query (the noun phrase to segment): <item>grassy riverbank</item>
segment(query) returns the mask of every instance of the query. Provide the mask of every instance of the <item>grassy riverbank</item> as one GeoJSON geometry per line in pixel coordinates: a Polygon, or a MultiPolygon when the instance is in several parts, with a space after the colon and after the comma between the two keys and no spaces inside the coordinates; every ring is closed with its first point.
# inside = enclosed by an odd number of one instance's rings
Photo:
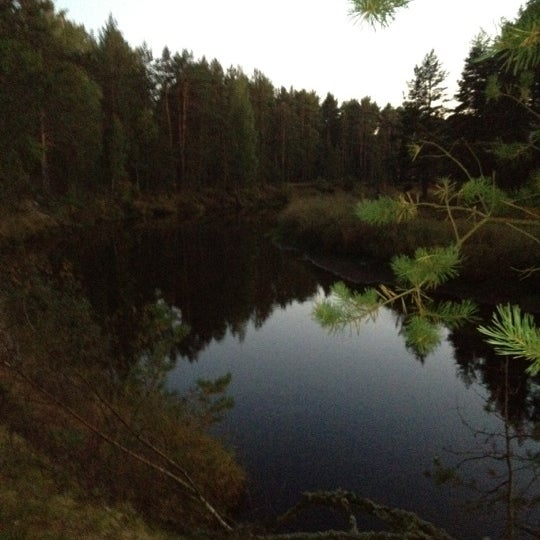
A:
{"type": "Polygon", "coordinates": [[[118,358],[114,335],[97,321],[70,268],[53,267],[34,245],[49,236],[61,235],[63,230],[133,220],[144,222],[164,218],[184,220],[248,213],[259,217],[274,214],[286,203],[286,190],[260,187],[226,192],[214,189],[184,192],[174,196],[101,197],[44,201],[29,199],[4,204],[0,211],[0,293],[0,539],[47,538],[211,538],[220,527],[197,494],[201,494],[220,515],[231,516],[244,497],[245,477],[231,450],[207,432],[227,400],[223,399],[224,383],[196,388],[189,395],[176,397],[163,391],[162,380],[168,364],[167,351],[171,338],[154,306],[134,315],[141,322],[133,358],[118,358]],[[137,359],[150,353],[156,365],[140,365],[137,359]]]}
{"type": "MultiPolygon", "coordinates": [[[[412,255],[416,248],[448,244],[454,240],[450,223],[427,211],[421,212],[418,218],[410,222],[381,226],[372,226],[361,221],[353,212],[362,195],[351,193],[319,194],[313,193],[306,197],[295,197],[279,215],[276,236],[283,245],[293,246],[315,255],[335,255],[355,261],[370,261],[383,266],[396,254],[412,255]]],[[[479,298],[491,302],[498,302],[515,293],[523,296],[527,306],[540,305],[540,298],[536,292],[540,288],[538,272],[528,280],[522,280],[523,275],[518,271],[539,265],[540,257],[540,247],[532,240],[500,222],[483,226],[464,246],[461,276],[452,283],[452,289],[461,295],[478,294],[479,298]]],[[[540,226],[532,221],[523,228],[536,238],[540,237],[540,226]]],[[[457,224],[464,230],[471,224],[464,219],[457,224]]]]}

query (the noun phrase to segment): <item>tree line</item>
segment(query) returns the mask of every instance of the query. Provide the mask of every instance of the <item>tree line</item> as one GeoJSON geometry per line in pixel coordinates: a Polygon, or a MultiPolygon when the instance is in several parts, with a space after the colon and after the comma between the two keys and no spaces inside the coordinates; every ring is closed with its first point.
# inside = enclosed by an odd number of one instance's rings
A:
{"type": "MultiPolygon", "coordinates": [[[[27,195],[48,197],[77,196],[99,193],[126,195],[139,192],[172,193],[185,188],[215,187],[226,188],[320,180],[349,187],[359,183],[380,190],[390,186],[426,186],[437,176],[451,175],[458,180],[463,176],[459,166],[435,152],[412,159],[415,140],[428,139],[451,151],[458,162],[485,175],[497,170],[496,180],[506,187],[517,188],[528,182],[538,165],[531,143],[531,114],[538,114],[540,73],[515,74],[504,69],[504,58],[490,53],[490,38],[480,35],[471,46],[452,110],[447,106],[444,82],[447,75],[433,50],[416,67],[403,105],[381,107],[369,97],[340,103],[330,93],[322,100],[314,91],[278,88],[259,70],[248,76],[238,67],[223,68],[217,60],[197,59],[187,50],[173,53],[167,48],[155,59],[146,44],[132,49],[111,16],[96,37],[72,21],[49,0],[0,0],[0,199],[8,202],[27,195]],[[497,96],[485,92],[494,78],[498,81],[497,96]]],[[[517,17],[538,11],[538,1],[530,1],[517,17]]]]}

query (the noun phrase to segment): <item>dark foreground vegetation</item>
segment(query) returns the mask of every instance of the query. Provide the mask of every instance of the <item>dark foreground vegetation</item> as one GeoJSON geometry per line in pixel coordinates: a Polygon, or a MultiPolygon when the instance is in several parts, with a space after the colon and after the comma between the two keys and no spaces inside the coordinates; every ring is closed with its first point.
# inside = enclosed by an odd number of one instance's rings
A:
{"type": "Polygon", "coordinates": [[[136,315],[138,333],[131,354],[120,354],[113,333],[98,322],[68,266],[54,267],[43,257],[13,252],[2,260],[0,351],[0,409],[2,416],[1,442],[0,537],[5,538],[78,538],[167,537],[166,533],[154,535],[142,521],[179,532],[206,526],[211,529],[220,524],[206,506],[208,500],[218,516],[236,509],[244,493],[244,475],[231,452],[207,433],[209,428],[231,404],[224,394],[227,380],[205,382],[184,397],[169,393],[164,387],[164,378],[175,361],[176,347],[189,330],[182,323],[179,314],[159,297],[136,315]]]}

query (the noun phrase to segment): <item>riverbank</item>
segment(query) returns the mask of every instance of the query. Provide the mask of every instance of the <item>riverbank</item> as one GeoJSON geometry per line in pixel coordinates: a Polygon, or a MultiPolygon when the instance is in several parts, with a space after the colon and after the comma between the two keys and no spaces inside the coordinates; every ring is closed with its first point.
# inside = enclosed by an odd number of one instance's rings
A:
{"type": "MultiPolygon", "coordinates": [[[[396,254],[412,255],[417,247],[449,244],[452,240],[452,232],[448,223],[430,216],[421,216],[412,222],[376,227],[363,223],[354,215],[354,207],[364,194],[344,191],[325,192],[315,183],[264,186],[228,191],[213,189],[183,191],[175,195],[143,196],[120,199],[101,197],[83,200],[66,200],[43,203],[27,199],[9,207],[0,208],[0,247],[54,235],[62,230],[131,221],[146,223],[166,218],[179,221],[243,215],[260,220],[268,218],[277,223],[275,237],[281,245],[298,249],[315,264],[346,280],[358,283],[387,283],[392,280],[389,261],[396,254]]],[[[461,276],[441,289],[443,293],[495,304],[513,299],[529,311],[540,312],[540,273],[536,271],[525,280],[526,272],[519,272],[540,265],[540,251],[538,244],[500,224],[493,224],[483,228],[464,246],[461,276]]],[[[530,228],[532,235],[540,236],[540,226],[530,228]]]]}
{"type": "MultiPolygon", "coordinates": [[[[412,255],[417,248],[449,244],[453,241],[452,230],[448,222],[430,215],[421,215],[414,221],[377,227],[362,222],[353,213],[360,196],[349,193],[338,193],[327,195],[317,194],[312,196],[293,199],[277,218],[276,239],[281,245],[296,248],[315,264],[348,281],[364,284],[390,283],[393,279],[389,264],[392,257],[397,254],[412,255]]],[[[484,226],[463,246],[463,259],[460,276],[439,289],[443,294],[463,298],[470,298],[482,303],[495,304],[511,301],[519,304],[528,311],[540,313],[540,272],[532,272],[529,276],[525,270],[540,266],[540,247],[532,239],[501,224],[497,223],[484,226]]],[[[532,222],[526,231],[536,238],[540,237],[540,226],[532,222]]]]}
{"type": "Polygon", "coordinates": [[[90,227],[100,223],[108,223],[132,220],[146,221],[168,217],[180,220],[186,220],[227,215],[257,214],[276,213],[286,205],[288,198],[287,189],[270,186],[258,186],[256,187],[226,191],[221,189],[184,190],[174,195],[142,195],[126,198],[117,198],[106,196],[87,197],[83,199],[69,198],[51,201],[38,201],[34,199],[24,199],[0,208],[0,247],[7,244],[22,242],[51,234],[66,228],[90,227]]]}

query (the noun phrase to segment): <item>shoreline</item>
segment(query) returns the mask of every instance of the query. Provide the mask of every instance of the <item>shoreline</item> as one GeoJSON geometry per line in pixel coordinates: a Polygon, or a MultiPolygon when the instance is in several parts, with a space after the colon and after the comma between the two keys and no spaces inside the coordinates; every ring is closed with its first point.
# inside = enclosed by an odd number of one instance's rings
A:
{"type": "MultiPolygon", "coordinates": [[[[540,315],[540,294],[532,294],[526,280],[521,281],[517,280],[509,287],[508,281],[500,282],[496,280],[491,281],[473,282],[464,277],[460,277],[438,287],[437,294],[457,299],[470,299],[480,304],[493,306],[510,302],[519,304],[524,311],[535,314],[540,315]]],[[[380,284],[391,285],[394,280],[393,275],[388,262],[372,260],[363,260],[324,254],[305,253],[303,257],[315,266],[333,274],[342,279],[355,285],[376,286],[380,284]]]]}
{"type": "Polygon", "coordinates": [[[239,189],[228,192],[216,189],[187,190],[173,195],[142,195],[128,201],[106,196],[98,196],[75,203],[63,202],[40,203],[33,199],[25,199],[11,205],[0,208],[0,249],[13,244],[28,242],[47,236],[63,229],[79,229],[83,227],[92,227],[99,224],[139,221],[143,223],[169,218],[185,221],[215,216],[240,215],[254,213],[262,214],[277,213],[287,203],[287,194],[285,190],[271,186],[257,186],[252,188],[239,189]]]}

